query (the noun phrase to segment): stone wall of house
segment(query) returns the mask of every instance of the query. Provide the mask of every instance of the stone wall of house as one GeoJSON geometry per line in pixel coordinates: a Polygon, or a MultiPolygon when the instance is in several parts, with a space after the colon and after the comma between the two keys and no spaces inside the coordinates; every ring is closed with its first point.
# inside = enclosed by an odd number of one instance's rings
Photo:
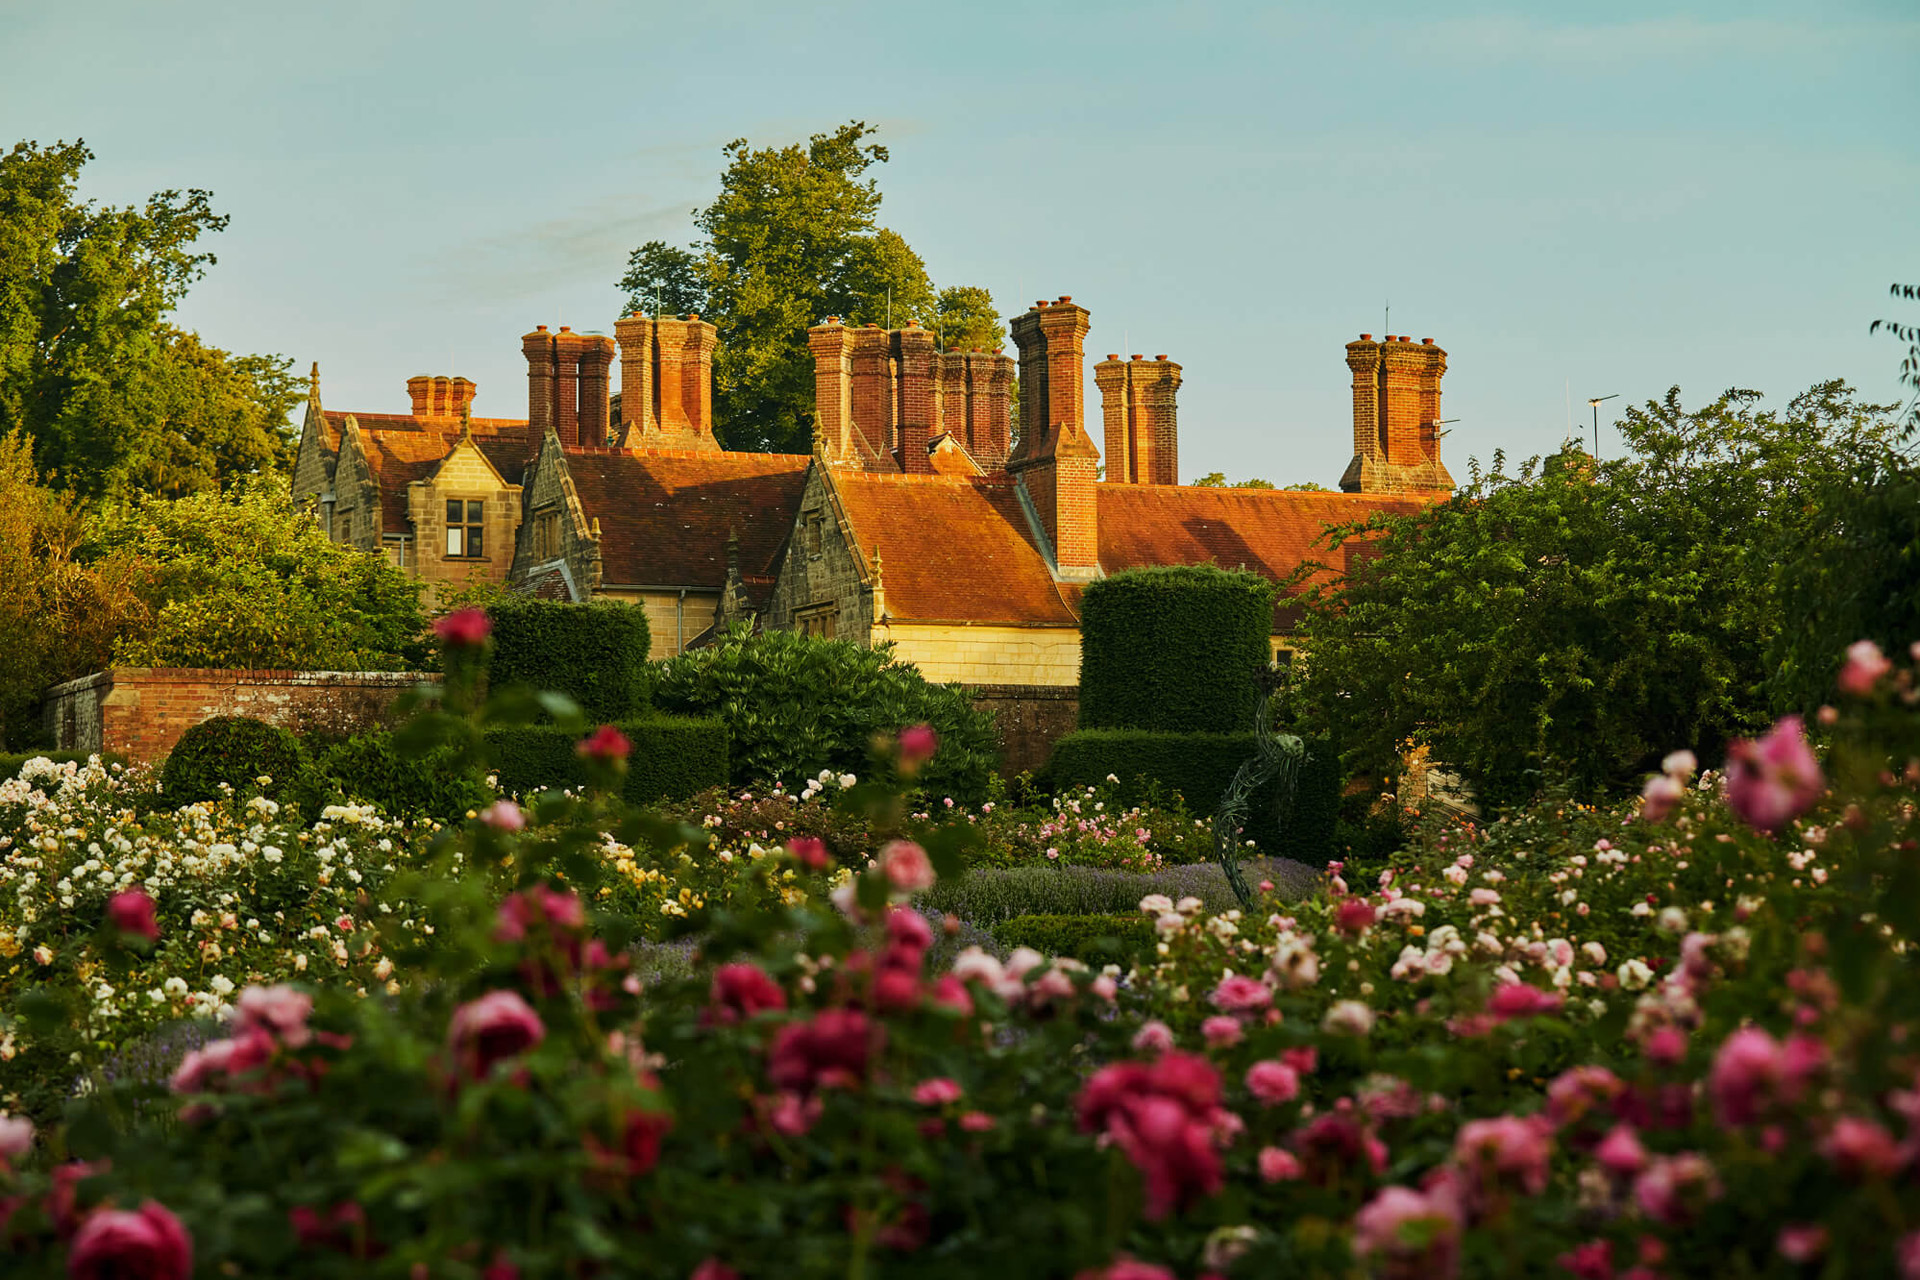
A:
{"type": "Polygon", "coordinates": [[[894,623],[874,627],[874,642],[892,641],[901,660],[915,663],[929,681],[972,685],[1065,686],[1078,689],[1080,659],[1080,633],[1077,627],[1043,627],[894,623]]]}
{"type": "Polygon", "coordinates": [[[535,463],[523,479],[520,520],[513,548],[508,581],[521,585],[554,564],[564,560],[579,599],[588,600],[601,595],[602,565],[600,542],[583,510],[557,435],[549,429],[544,436],[535,463]],[[557,517],[558,555],[536,555],[536,543],[544,516],[557,517]]]}
{"type": "Polygon", "coordinates": [[[622,602],[642,608],[646,613],[650,634],[649,659],[656,661],[676,655],[689,643],[714,624],[721,593],[717,590],[688,590],[683,593],[676,591],[640,591],[614,587],[597,592],[595,598],[622,602]]]}
{"type": "Polygon", "coordinates": [[[402,693],[439,676],[419,673],[155,668],[114,668],[51,688],[43,704],[43,721],[58,750],[117,752],[137,762],[151,762],[163,758],[189,727],[216,716],[248,716],[297,731],[354,732],[388,723],[393,702],[402,693]]]}
{"type": "Polygon", "coordinates": [[[505,584],[512,567],[521,515],[520,486],[505,483],[476,446],[464,441],[454,447],[432,478],[409,484],[406,497],[414,537],[407,568],[428,585],[429,598],[441,588],[456,588],[479,583],[505,584]],[[446,501],[454,498],[484,502],[483,555],[477,558],[447,556],[446,501]]]}
{"type": "Polygon", "coordinates": [[[967,691],[975,708],[994,713],[1001,747],[1001,772],[1010,777],[1019,773],[1037,771],[1048,759],[1055,742],[1076,728],[1078,711],[1078,686],[1008,685],[971,686],[967,691]]]}
{"type": "Polygon", "coordinates": [[[829,486],[826,469],[816,464],[808,478],[794,529],[776,576],[776,583],[763,623],[768,630],[800,630],[866,645],[871,643],[872,591],[862,558],[829,486]],[[818,620],[831,615],[832,627],[824,630],[818,620]]]}

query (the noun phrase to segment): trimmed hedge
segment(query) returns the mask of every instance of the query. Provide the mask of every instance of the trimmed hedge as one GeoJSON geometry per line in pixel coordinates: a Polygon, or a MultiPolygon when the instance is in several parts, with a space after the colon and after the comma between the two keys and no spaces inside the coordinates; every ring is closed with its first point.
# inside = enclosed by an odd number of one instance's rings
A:
{"type": "Polygon", "coordinates": [[[1171,566],[1124,571],[1090,583],[1083,592],[1079,726],[1084,729],[1124,729],[1228,733],[1250,726],[1260,696],[1255,675],[1270,664],[1275,583],[1245,570],[1227,571],[1210,566],[1171,566]]]}
{"type": "Polygon", "coordinates": [[[515,685],[562,693],[573,699],[593,721],[611,723],[643,716],[650,704],[650,631],[643,608],[611,601],[577,604],[518,599],[492,605],[486,610],[492,626],[489,682],[495,689],[515,685]]]}
{"type": "Polygon", "coordinates": [[[449,824],[462,820],[468,811],[486,807],[492,796],[480,776],[459,766],[453,748],[439,747],[422,756],[403,756],[394,750],[392,733],[378,732],[355,736],[324,749],[314,760],[311,785],[296,797],[309,821],[328,803],[340,798],[375,804],[390,817],[412,819],[433,818],[449,824]]]}
{"type": "MultiPolygon", "coordinates": [[[[646,804],[662,799],[684,799],[700,791],[727,785],[729,744],[726,726],[717,719],[658,717],[620,722],[616,725],[633,743],[622,796],[631,804],[646,804]]],[[[576,750],[580,736],[552,725],[488,729],[485,738],[491,767],[503,792],[525,794],[544,788],[583,786],[588,776],[576,750]]]]}
{"type": "Polygon", "coordinates": [[[74,763],[85,765],[92,755],[99,754],[106,763],[124,763],[124,758],[116,753],[102,752],[42,750],[16,753],[0,753],[0,781],[9,780],[17,777],[21,768],[31,759],[46,758],[57,764],[74,763]]]}
{"type": "Polygon", "coordinates": [[[1157,939],[1153,922],[1142,915],[1077,915],[1031,914],[1010,919],[993,928],[994,938],[1007,947],[1029,947],[1048,956],[1073,958],[1094,966],[1113,962],[1126,967],[1152,958],[1157,939]]]}
{"type": "Polygon", "coordinates": [[[169,808],[222,797],[221,783],[229,785],[236,796],[263,794],[278,801],[300,784],[307,760],[298,739],[289,730],[247,717],[213,717],[188,729],[169,752],[161,773],[162,793],[169,808]],[[264,787],[255,780],[262,775],[272,779],[264,787]]]}
{"type": "MultiPolygon", "coordinates": [[[[1254,733],[1182,733],[1121,730],[1083,730],[1061,737],[1037,782],[1056,792],[1100,784],[1111,775],[1118,778],[1123,803],[1145,803],[1177,791],[1194,817],[1212,816],[1235,773],[1257,750],[1254,733]]],[[[1288,812],[1279,812],[1277,783],[1269,780],[1251,800],[1246,834],[1263,852],[1276,853],[1315,865],[1332,856],[1334,828],[1339,815],[1341,778],[1338,757],[1325,738],[1310,738],[1288,812]]]]}

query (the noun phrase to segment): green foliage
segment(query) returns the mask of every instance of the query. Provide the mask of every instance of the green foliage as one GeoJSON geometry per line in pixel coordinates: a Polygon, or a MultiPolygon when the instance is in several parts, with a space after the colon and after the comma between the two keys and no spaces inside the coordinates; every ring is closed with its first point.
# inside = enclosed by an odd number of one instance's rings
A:
{"type": "Polygon", "coordinates": [[[1021,915],[997,925],[992,932],[996,940],[1006,947],[1028,947],[1048,956],[1070,957],[1095,966],[1112,963],[1127,967],[1151,956],[1156,941],[1152,920],[1137,913],[1129,915],[1021,915]]]}
{"type": "Polygon", "coordinates": [[[1887,653],[1896,653],[1920,634],[1920,499],[1920,468],[1892,454],[1822,488],[1813,518],[1817,532],[1801,555],[1780,558],[1777,565],[1781,623],[1768,648],[1769,686],[1778,709],[1810,711],[1832,697],[1840,661],[1833,640],[1872,639],[1887,653]]]}
{"type": "Polygon", "coordinates": [[[811,447],[815,378],[805,330],[834,314],[853,324],[904,326],[912,319],[932,331],[950,320],[975,346],[999,331],[990,296],[979,288],[949,289],[937,294],[921,259],[898,233],[877,225],[881,194],[868,169],[887,160],[887,149],[871,140],[877,129],[857,121],[784,148],[754,149],[745,138],[727,144],[719,194],[694,220],[704,239],[687,251],[654,240],[633,251],[621,285],[630,311],[699,312],[720,330],[714,365],[715,420],[728,448],[802,452],[811,447]]]}
{"type": "Polygon", "coordinates": [[[153,615],[150,627],[122,638],[113,652],[122,665],[213,668],[286,668],[306,670],[383,670],[416,667],[424,656],[419,639],[425,625],[418,583],[384,557],[332,542],[311,516],[294,506],[283,476],[251,478],[230,491],[142,501],[105,518],[100,539],[110,554],[137,570],[136,589],[153,615]]]}
{"type": "MultiPolygon", "coordinates": [[[[1272,483],[1262,478],[1254,477],[1229,483],[1222,472],[1214,471],[1209,473],[1191,482],[1194,487],[1252,489],[1261,489],[1270,490],[1276,488],[1272,483]]],[[[1302,485],[1285,486],[1290,489],[1301,488],[1320,490],[1320,486],[1308,482],[1302,485]]]]}
{"type": "Polygon", "coordinates": [[[166,803],[172,807],[224,798],[223,783],[237,796],[265,795],[276,800],[300,781],[306,761],[299,741],[290,731],[252,718],[227,716],[208,719],[186,730],[167,756],[160,778],[166,803]],[[271,780],[264,785],[257,780],[263,776],[271,780]]]}
{"type": "Polygon", "coordinates": [[[373,804],[390,817],[413,820],[428,819],[457,824],[468,812],[488,806],[494,796],[478,773],[445,747],[411,755],[396,748],[393,734],[383,731],[354,736],[316,752],[311,765],[312,778],[304,794],[295,793],[304,814],[311,819],[327,803],[345,800],[373,804]]]}
{"type": "MultiPolygon", "coordinates": [[[[1167,732],[1121,729],[1082,729],[1059,738],[1036,784],[1055,791],[1099,785],[1111,776],[1119,780],[1118,793],[1123,803],[1141,803],[1168,792],[1179,797],[1193,814],[1212,814],[1237,770],[1258,751],[1251,731],[1231,733],[1167,732]]],[[[1249,808],[1250,820],[1247,836],[1266,847],[1275,832],[1275,791],[1271,783],[1257,792],[1249,808]]]]}
{"type": "Polygon", "coordinates": [[[1082,728],[1228,732],[1249,728],[1258,702],[1257,674],[1270,664],[1275,586],[1270,580],[1245,570],[1226,571],[1210,566],[1177,566],[1124,571],[1089,584],[1083,594],[1079,723],[1082,728]]]}
{"type": "Polygon", "coordinates": [[[572,604],[516,598],[489,604],[493,651],[489,677],[495,688],[521,686],[560,692],[573,699],[589,718],[608,723],[644,713],[649,703],[648,656],[651,636],[643,608],[611,601],[572,604]]]}
{"type": "MultiPolygon", "coordinates": [[[[1884,329],[1897,341],[1907,345],[1900,366],[1901,380],[1916,390],[1906,407],[1905,420],[1911,427],[1920,427],[1920,325],[1889,319],[1881,319],[1870,323],[1869,332],[1874,333],[1884,329]]],[[[1889,287],[1889,296],[1898,301],[1912,302],[1920,301],[1920,285],[1894,284],[1889,287]]]]}
{"type": "Polygon", "coordinates": [[[227,218],[213,212],[208,191],[161,190],[140,207],[116,207],[81,201],[76,193],[81,169],[92,156],[83,143],[19,143],[0,159],[0,433],[21,429],[33,439],[36,463],[62,487],[90,496],[153,492],[173,496],[215,488],[285,462],[292,442],[286,415],[299,396],[286,359],[266,356],[233,357],[167,325],[166,318],[215,257],[195,247],[201,236],[225,229],[227,218]]]}
{"type": "MultiPolygon", "coordinates": [[[[950,913],[979,927],[994,929],[1004,921],[1028,914],[1108,917],[1135,914],[1143,897],[1158,893],[1177,901],[1189,897],[1199,898],[1211,912],[1235,909],[1238,903],[1217,863],[1178,866],[1147,874],[1092,867],[1026,867],[977,869],[958,879],[943,879],[915,901],[924,909],[950,913]]],[[[1283,899],[1306,895],[1313,891],[1313,878],[1291,864],[1251,858],[1243,866],[1250,881],[1269,877],[1279,885],[1283,899]]]]}
{"type": "Polygon", "coordinates": [[[997,746],[990,715],[974,708],[961,688],[929,683],[913,665],[897,661],[889,644],[867,648],[845,641],[822,640],[788,632],[753,634],[738,629],[714,645],[669,658],[656,668],[655,700],[664,711],[723,718],[732,738],[734,783],[755,787],[783,780],[791,785],[826,770],[865,773],[872,740],[916,724],[929,723],[939,734],[939,750],[915,780],[930,795],[972,802],[984,797],[993,773],[997,746]]]}
{"type": "Polygon", "coordinates": [[[1358,770],[1390,776],[1409,741],[1431,745],[1433,758],[1459,770],[1480,800],[1498,805],[1526,798],[1557,778],[1580,798],[1630,788],[1667,752],[1683,746],[1715,759],[1728,736],[1758,727],[1766,711],[1767,653],[1784,621],[1778,566],[1809,553],[1824,560],[1834,514],[1820,499],[1833,483],[1884,456],[1894,432],[1885,407],[1859,404],[1842,383],[1816,385],[1778,412],[1759,410],[1757,393],[1733,391],[1700,410],[1686,411],[1677,392],[1628,412],[1620,427],[1630,456],[1597,464],[1573,449],[1506,475],[1501,460],[1450,500],[1410,517],[1383,516],[1333,535],[1333,545],[1365,532],[1378,553],[1343,585],[1322,586],[1307,595],[1302,676],[1294,691],[1297,715],[1334,730],[1358,770]]]}
{"type": "MultiPolygon", "coordinates": [[[[633,744],[620,794],[631,804],[648,804],[661,800],[682,800],[704,790],[727,785],[729,766],[727,727],[717,720],[662,716],[638,720],[622,720],[617,726],[633,744]]],[[[490,728],[484,735],[488,760],[502,792],[525,794],[544,788],[583,788],[591,781],[589,771],[577,752],[578,735],[558,726],[539,725],[490,728]]]]}
{"type": "Polygon", "coordinates": [[[977,286],[950,286],[939,290],[935,304],[933,326],[942,349],[992,351],[1004,345],[1007,333],[988,290],[977,286]]]}

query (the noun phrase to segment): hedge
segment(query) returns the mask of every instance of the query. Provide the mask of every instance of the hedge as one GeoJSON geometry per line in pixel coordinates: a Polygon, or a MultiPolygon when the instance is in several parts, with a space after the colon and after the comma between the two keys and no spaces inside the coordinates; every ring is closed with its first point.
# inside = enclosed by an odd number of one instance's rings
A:
{"type": "Polygon", "coordinates": [[[606,600],[580,604],[518,599],[491,605],[487,611],[492,627],[492,649],[488,680],[495,689],[515,685],[567,694],[596,722],[614,722],[642,717],[650,705],[649,671],[650,631],[643,608],[606,600]]]}
{"type": "MultiPolygon", "coordinates": [[[[1177,792],[1195,817],[1212,816],[1236,771],[1258,751],[1254,733],[1184,733],[1123,730],[1081,730],[1060,738],[1036,782],[1056,792],[1100,784],[1110,776],[1119,778],[1121,800],[1126,804],[1147,803],[1177,792]]],[[[1256,793],[1250,805],[1246,835],[1261,849],[1317,865],[1332,855],[1334,826],[1339,814],[1340,770],[1337,756],[1326,739],[1308,739],[1307,756],[1296,777],[1294,797],[1285,814],[1279,812],[1277,782],[1271,780],[1256,793]]]]}
{"type": "Polygon", "coordinates": [[[452,747],[437,748],[421,756],[402,756],[394,750],[391,733],[377,732],[352,737],[315,753],[310,786],[295,797],[310,820],[318,815],[322,807],[337,798],[375,804],[390,817],[417,819],[430,818],[453,824],[490,802],[491,796],[480,776],[458,765],[452,747]]]}
{"type": "Polygon", "coordinates": [[[1255,676],[1270,664],[1275,584],[1255,573],[1204,566],[1171,566],[1124,571],[1088,584],[1082,596],[1079,726],[1084,729],[1128,729],[1197,732],[1231,732],[1249,727],[1260,696],[1255,676]]]}
{"type": "Polygon", "coordinates": [[[44,750],[15,753],[0,753],[0,781],[9,780],[17,777],[22,767],[30,760],[46,758],[57,764],[76,763],[84,766],[93,755],[99,754],[105,763],[124,763],[124,758],[116,753],[104,752],[44,750]]]}
{"type": "Polygon", "coordinates": [[[211,718],[188,728],[170,751],[161,770],[162,795],[169,808],[223,797],[222,783],[238,796],[262,794],[276,800],[284,799],[301,783],[306,767],[306,756],[297,737],[288,730],[253,718],[225,716],[211,718]],[[269,779],[264,785],[256,780],[263,776],[269,779]]]}
{"type": "MultiPolygon", "coordinates": [[[[628,803],[645,804],[662,799],[684,799],[700,791],[727,785],[729,744],[726,726],[717,719],[663,717],[620,721],[617,726],[632,742],[623,794],[628,803]]],[[[490,729],[484,734],[491,767],[503,792],[526,794],[543,788],[583,786],[588,777],[576,750],[580,736],[550,725],[490,729]]]]}
{"type": "Polygon", "coordinates": [[[1028,914],[1003,922],[992,930],[995,939],[1007,947],[1029,947],[1048,956],[1070,957],[1092,965],[1115,963],[1128,967],[1152,957],[1157,939],[1153,921],[1142,915],[1078,915],[1028,914]]]}
{"type": "MultiPolygon", "coordinates": [[[[1026,915],[1112,916],[1136,914],[1143,896],[1161,893],[1176,901],[1189,896],[1200,898],[1211,912],[1223,912],[1240,906],[1217,863],[1206,863],[1172,867],[1149,873],[1076,866],[1040,866],[972,870],[962,876],[942,879],[914,901],[924,911],[952,914],[967,924],[996,931],[1001,923],[1026,915]]],[[[1271,879],[1287,900],[1309,896],[1321,887],[1316,873],[1285,860],[1255,857],[1242,860],[1242,871],[1252,883],[1271,879]]]]}

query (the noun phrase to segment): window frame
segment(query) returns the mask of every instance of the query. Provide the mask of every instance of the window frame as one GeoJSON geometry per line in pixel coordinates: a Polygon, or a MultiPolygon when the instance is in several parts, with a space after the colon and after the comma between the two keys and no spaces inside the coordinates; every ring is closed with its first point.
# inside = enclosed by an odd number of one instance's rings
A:
{"type": "Polygon", "coordinates": [[[443,519],[443,537],[444,559],[479,561],[487,559],[486,516],[486,499],[450,496],[444,499],[446,505],[442,515],[452,516],[454,503],[461,504],[461,513],[467,519],[459,520],[443,519]],[[459,550],[452,550],[457,530],[459,550]],[[473,519],[477,511],[479,519],[473,519]]]}

